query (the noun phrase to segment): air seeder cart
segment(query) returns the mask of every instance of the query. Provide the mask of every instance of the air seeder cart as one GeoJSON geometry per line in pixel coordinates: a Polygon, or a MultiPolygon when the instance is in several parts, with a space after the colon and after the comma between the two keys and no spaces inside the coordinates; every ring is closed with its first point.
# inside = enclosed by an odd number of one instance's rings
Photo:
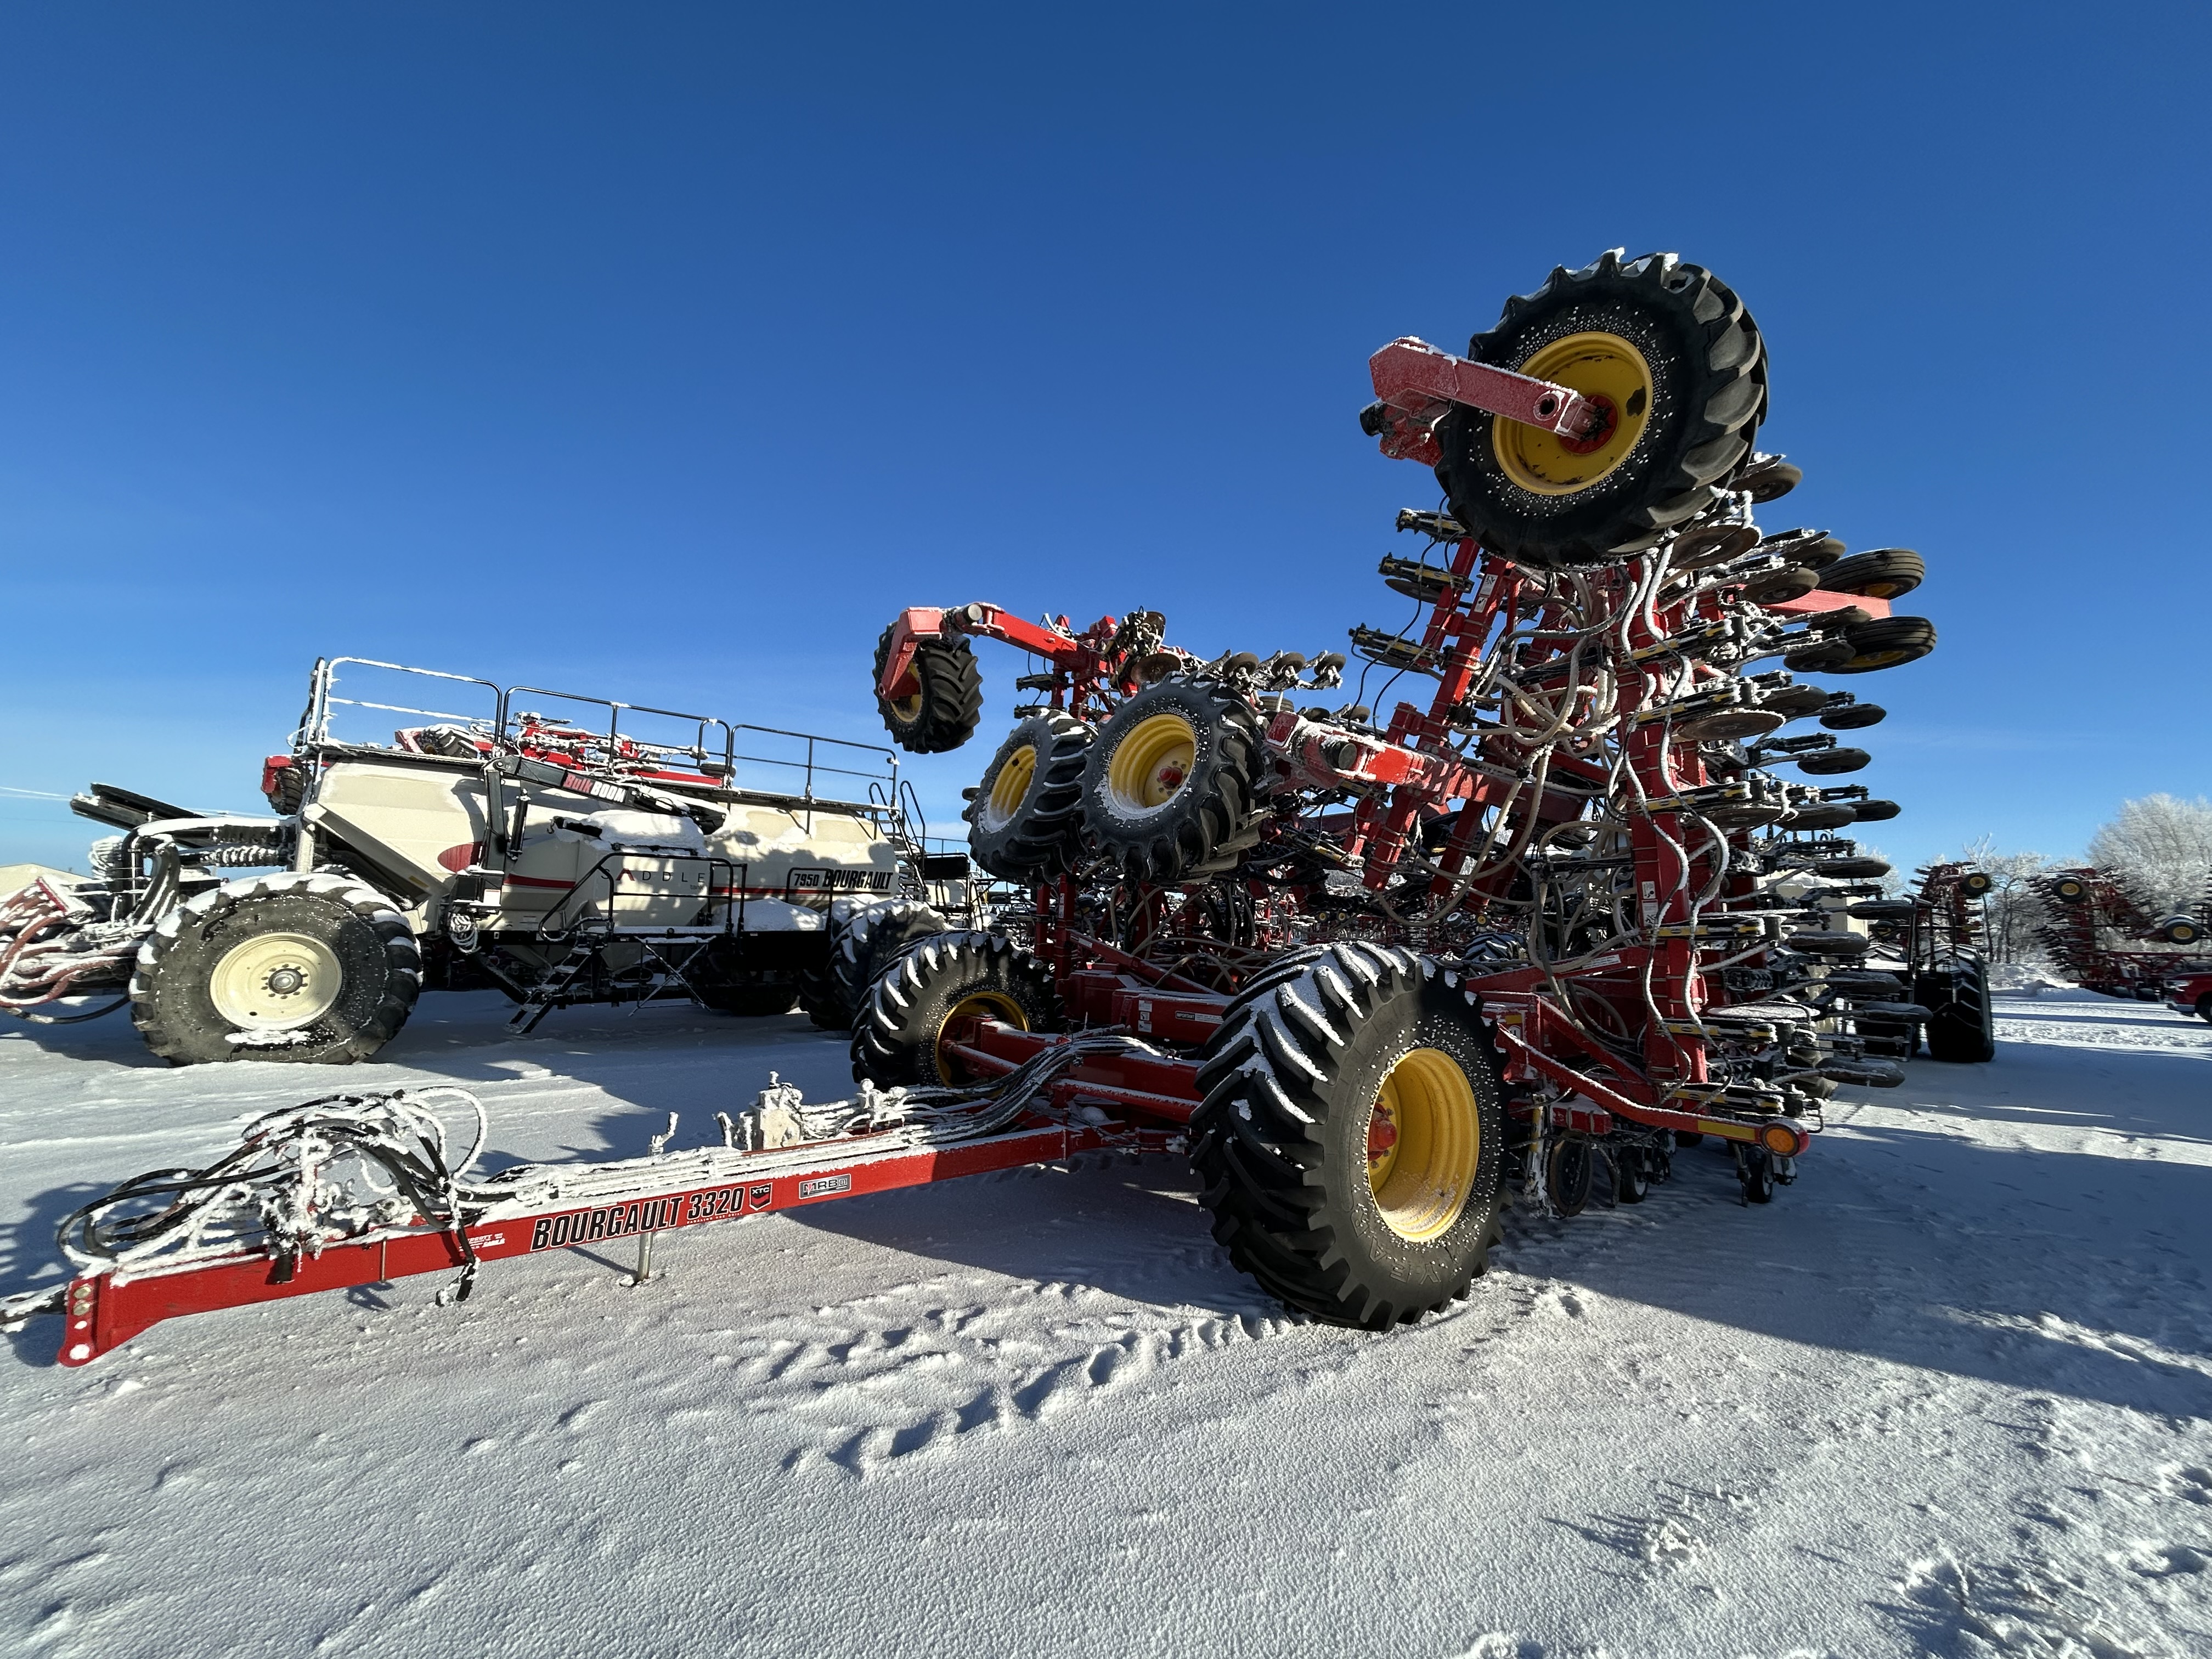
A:
{"type": "Polygon", "coordinates": [[[407,1019],[421,988],[497,988],[516,1001],[515,1027],[528,1031],[553,1007],[684,997],[732,1014],[778,1015],[803,1001],[819,1023],[842,1030],[866,955],[853,928],[885,915],[946,926],[927,897],[963,915],[967,859],[934,857],[890,750],[343,656],[316,663],[302,722],[289,750],[265,761],[260,787],[279,817],[204,815],[102,783],[75,799],[75,810],[120,832],[93,845],[93,880],[44,879],[0,902],[0,1008],[35,1021],[86,1019],[127,1006],[151,1048],[179,1064],[228,1059],[341,1063],[373,1055],[407,1019]],[[350,729],[394,715],[410,721],[386,737],[350,729]]]}
{"type": "Polygon", "coordinates": [[[1388,453],[1433,466],[1443,501],[1398,516],[1418,550],[1382,560],[1383,582],[1416,612],[1406,627],[1352,629],[1362,689],[1340,702],[1347,655],[1192,652],[1170,642],[1158,612],[1032,624],[992,604],[906,610],[882,637],[874,686],[889,730],[910,751],[948,750],[975,731],[981,702],[972,641],[1000,639],[1042,660],[967,811],[975,860],[1032,896],[993,922],[914,939],[871,974],[854,1025],[858,1099],[812,1107],[774,1087],[705,1150],[465,1181],[416,1103],[349,1098],[267,1119],[225,1165],[152,1177],[81,1212],[63,1231],[81,1276],[48,1302],[68,1316],[64,1357],[77,1363],[167,1315],[616,1237],[1113,1146],[1188,1150],[1230,1257],[1291,1305],[1322,1319],[1380,1328],[1444,1304],[1482,1271],[1510,1195],[1565,1215],[1598,1198],[1640,1202],[1692,1141],[1724,1146],[1752,1202],[1793,1179],[1838,1086],[1902,1081],[1859,1026],[1923,1023],[1904,975],[1864,967],[1883,862],[1837,832],[1898,811],[1839,778],[1870,759],[1835,735],[1878,722],[1882,710],[1804,678],[1890,669],[1933,648],[1933,626],[1889,607],[1921,580],[1921,559],[1898,548],[1852,555],[1821,529],[1760,530],[1753,512],[1789,492],[1798,470],[1753,445],[1767,406],[1765,345],[1741,299],[1710,272],[1668,256],[1613,253],[1515,300],[1462,359],[1407,339],[1378,351],[1364,426],[1388,453]]]}

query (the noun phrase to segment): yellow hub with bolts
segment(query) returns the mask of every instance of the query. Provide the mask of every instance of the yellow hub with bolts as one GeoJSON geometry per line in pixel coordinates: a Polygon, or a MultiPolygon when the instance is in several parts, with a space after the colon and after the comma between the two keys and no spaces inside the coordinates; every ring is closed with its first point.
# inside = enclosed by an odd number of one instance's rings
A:
{"type": "Polygon", "coordinates": [[[1443,1050],[1421,1047],[1407,1053],[1388,1074],[1370,1109],[1365,1150],[1370,1192],[1383,1222],[1400,1237],[1417,1243],[1440,1237],[1459,1218],[1473,1190],[1482,1153],[1480,1111],[1472,1085],[1462,1066],[1443,1050]]]}
{"type": "Polygon", "coordinates": [[[335,953],[324,942],[302,934],[282,933],[260,935],[232,948],[217,962],[210,976],[210,997],[217,1012],[234,1027],[261,1030],[284,1030],[303,1027],[327,1012],[337,1000],[343,987],[343,969],[335,953]]]}
{"type": "Polygon", "coordinates": [[[1026,744],[1008,756],[1001,765],[987,799],[982,817],[985,828],[994,830],[1004,827],[1014,816],[1028,795],[1036,771],[1037,756],[1035,745],[1026,744]]]}
{"type": "Polygon", "coordinates": [[[1164,711],[1141,720],[1117,746],[1109,763],[1106,792],[1113,805],[1131,816],[1158,810],[1174,799],[1186,783],[1195,757],[1198,738],[1190,720],[1180,714],[1164,711]]]}
{"type": "Polygon", "coordinates": [[[1513,483],[1533,494],[1566,495],[1590,488],[1615,470],[1636,447],[1650,417],[1655,381],[1646,360],[1630,341],[1609,332],[1589,331],[1567,336],[1542,347],[1517,367],[1520,374],[1566,386],[1601,406],[1608,422],[1593,439],[1578,441],[1531,425],[1503,418],[1493,419],[1491,439],[1498,465],[1513,483]]]}
{"type": "Polygon", "coordinates": [[[1018,1004],[1012,998],[995,992],[978,992],[957,1001],[939,1025],[933,1044],[933,1056],[939,1078],[950,1081],[954,1076],[946,1051],[949,1031],[960,1022],[971,1018],[987,1018],[1023,1030],[1029,1030],[1026,1017],[1018,1004]]]}

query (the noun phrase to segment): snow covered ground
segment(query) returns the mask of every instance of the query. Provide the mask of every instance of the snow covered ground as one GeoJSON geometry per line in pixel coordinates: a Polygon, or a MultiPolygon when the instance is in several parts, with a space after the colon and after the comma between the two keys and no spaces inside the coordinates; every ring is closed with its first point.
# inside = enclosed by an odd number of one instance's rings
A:
{"type": "MultiPolygon", "coordinates": [[[[2061,992],[2005,1003],[1997,1061],[1970,1068],[1916,1061],[1902,1090],[1849,1092],[1794,1187],[1766,1209],[1741,1206],[1724,1156],[1695,1150],[1643,1207],[1513,1223],[1497,1271],[1449,1315],[1382,1338],[1295,1323],[1232,1271],[1210,1242],[1188,1171],[1168,1158],[1028,1170],[665,1236],[651,1284],[626,1286],[628,1261],[574,1251],[491,1267],[465,1307],[434,1307],[434,1277],[168,1323],[82,1371],[53,1367],[57,1322],[33,1321],[0,1364],[0,1650],[35,1654],[1386,1654],[1393,1656],[2207,1655],[2212,1633],[2212,1029],[2158,1008],[2061,992]]],[[[242,1119],[331,1088],[458,1081],[483,1096],[504,1157],[636,1154],[676,1109],[684,1145],[779,1071],[817,1098],[846,1093],[843,1046],[794,1020],[739,1021],[685,1010],[556,1013],[531,1040],[509,1041],[494,998],[434,996],[380,1064],[340,1072],[246,1065],[173,1071],[151,1062],[125,1024],[0,1034],[0,1286],[47,1271],[57,1218],[124,1176],[224,1151],[242,1119]]]]}

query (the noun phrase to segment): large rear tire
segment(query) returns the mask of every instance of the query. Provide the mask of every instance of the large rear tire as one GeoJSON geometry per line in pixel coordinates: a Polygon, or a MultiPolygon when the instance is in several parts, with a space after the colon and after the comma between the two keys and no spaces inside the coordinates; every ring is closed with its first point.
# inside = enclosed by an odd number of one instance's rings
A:
{"type": "Polygon", "coordinates": [[[771,1018],[791,1012],[799,1001],[799,988],[790,981],[736,985],[710,985],[696,992],[701,1005],[711,1011],[746,1018],[771,1018]]]}
{"type": "Polygon", "coordinates": [[[1063,1029],[1066,1018],[1050,971],[1041,960],[995,933],[963,931],[922,940],[896,959],[873,985],[854,1022],[852,1061],[855,1079],[872,1081],[880,1087],[966,1082],[946,1050],[949,1027],[963,1018],[982,1015],[1027,1030],[1052,1031],[1063,1029]]]}
{"type": "Polygon", "coordinates": [[[1927,1050],[1931,1059],[1951,1063],[1984,1063],[1995,1059],[1994,1014],[1984,969],[1978,963],[1962,961],[1920,978],[1916,987],[1916,1000],[1931,1011],[1926,1030],[1927,1050]]]}
{"type": "Polygon", "coordinates": [[[1088,843],[1133,881],[1170,885],[1226,868],[1258,838],[1259,777],[1267,763],[1256,714],[1249,705],[1209,680],[1178,676],[1161,680],[1125,702],[1099,731],[1087,754],[1082,783],[1083,832],[1088,843]]]}
{"type": "Polygon", "coordinates": [[[1559,267],[1534,295],[1509,299],[1498,325],[1470,342],[1470,358],[1569,386],[1607,405],[1612,424],[1595,442],[1583,443],[1458,405],[1438,425],[1439,477],[1455,520],[1491,551],[1515,562],[1544,568],[1601,563],[1688,520],[1714,499],[1714,487],[1746,461],[1765,404],[1765,362],[1760,334],[1738,296],[1707,270],[1657,253],[1625,263],[1611,252],[1576,273],[1559,267]]]}
{"type": "MultiPolygon", "coordinates": [[[[942,636],[919,641],[906,684],[896,697],[884,697],[878,690],[877,702],[885,727],[902,747],[916,753],[945,752],[961,747],[977,728],[982,703],[980,674],[970,644],[965,638],[942,636]]],[[[893,629],[888,627],[880,637],[874,658],[872,684],[879,688],[890,653],[893,629]]]]}
{"type": "Polygon", "coordinates": [[[839,927],[833,944],[830,969],[837,1004],[848,1026],[866,1002],[870,986],[899,953],[920,939],[946,932],[950,923],[931,906],[915,900],[892,900],[855,908],[839,927]]]}
{"type": "Polygon", "coordinates": [[[1381,1330],[1463,1297],[1501,1234],[1504,1126],[1498,1058],[1476,999],[1458,975],[1404,950],[1344,942],[1296,953],[1255,978],[1233,1000],[1201,1058],[1191,1153],[1218,1240],[1237,1266],[1290,1305],[1326,1322],[1381,1330]]]}
{"type": "Polygon", "coordinates": [[[230,882],[176,908],[154,930],[139,950],[130,988],[132,1019],[152,1052],[179,1065],[233,1060],[342,1064],[371,1057],[404,1026],[419,994],[422,956],[404,918],[383,894],[345,876],[294,872],[230,882]]]}

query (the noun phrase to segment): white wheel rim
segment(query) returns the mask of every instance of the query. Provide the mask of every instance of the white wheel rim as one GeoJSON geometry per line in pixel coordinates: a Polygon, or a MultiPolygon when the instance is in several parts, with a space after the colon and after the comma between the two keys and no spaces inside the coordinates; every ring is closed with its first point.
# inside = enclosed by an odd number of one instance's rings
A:
{"type": "Polygon", "coordinates": [[[217,962],[210,979],[210,995],[217,1012],[235,1027],[260,1030],[285,1030],[301,1027],[325,1015],[337,1000],[343,984],[343,969],[334,952],[319,940],[296,933],[261,934],[231,949],[217,962]]]}

